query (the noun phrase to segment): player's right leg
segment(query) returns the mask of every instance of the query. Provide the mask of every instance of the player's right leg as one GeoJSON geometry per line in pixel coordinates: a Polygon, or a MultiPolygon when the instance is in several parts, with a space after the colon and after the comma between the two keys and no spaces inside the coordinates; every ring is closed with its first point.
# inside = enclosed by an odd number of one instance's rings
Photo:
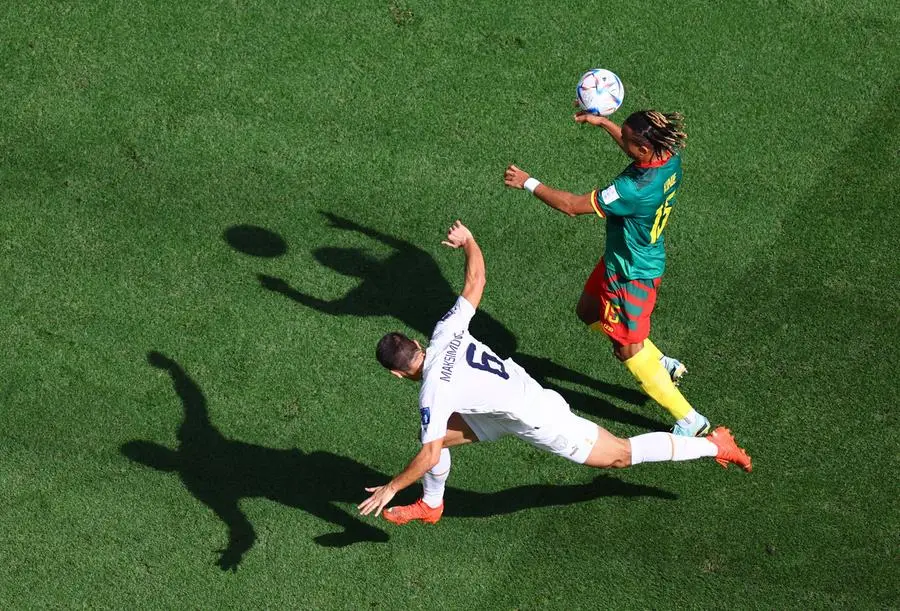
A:
{"type": "Polygon", "coordinates": [[[676,423],[672,430],[675,435],[703,437],[710,432],[710,423],[706,417],[695,411],[676,386],[672,379],[671,372],[666,370],[660,358],[661,354],[649,338],[645,338],[641,344],[616,345],[615,353],[641,385],[644,391],[671,414],[676,423]]]}
{"type": "Polygon", "coordinates": [[[649,346],[663,367],[668,373],[673,383],[677,387],[682,377],[688,372],[686,367],[680,360],[664,355],[648,338],[644,340],[644,344],[649,346]]]}
{"type": "Polygon", "coordinates": [[[443,442],[443,448],[448,448],[479,441],[479,437],[466,420],[459,413],[453,413],[448,421],[448,429],[443,442]]]}
{"type": "Polygon", "coordinates": [[[447,480],[449,476],[451,467],[451,458],[449,448],[478,441],[478,437],[469,424],[457,413],[453,413],[448,422],[448,429],[443,442],[443,446],[438,463],[423,476],[423,497],[411,505],[388,507],[382,514],[388,521],[400,525],[417,520],[433,525],[441,519],[444,508],[443,499],[447,480]]]}

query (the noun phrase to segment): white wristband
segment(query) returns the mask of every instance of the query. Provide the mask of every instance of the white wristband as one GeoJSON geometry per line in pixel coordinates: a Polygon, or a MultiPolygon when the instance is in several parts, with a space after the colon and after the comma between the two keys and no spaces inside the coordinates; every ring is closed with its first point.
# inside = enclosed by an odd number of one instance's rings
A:
{"type": "Polygon", "coordinates": [[[534,177],[529,177],[524,183],[523,188],[533,194],[535,190],[542,183],[534,177]]]}

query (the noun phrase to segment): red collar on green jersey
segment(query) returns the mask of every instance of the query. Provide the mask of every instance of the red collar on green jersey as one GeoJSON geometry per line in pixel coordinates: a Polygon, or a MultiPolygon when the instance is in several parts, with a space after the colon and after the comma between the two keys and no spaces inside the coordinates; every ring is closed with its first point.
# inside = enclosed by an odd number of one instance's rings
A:
{"type": "Polygon", "coordinates": [[[635,163],[635,167],[643,169],[653,168],[657,168],[662,166],[672,159],[673,155],[670,155],[663,159],[659,159],[645,163],[635,163]]]}

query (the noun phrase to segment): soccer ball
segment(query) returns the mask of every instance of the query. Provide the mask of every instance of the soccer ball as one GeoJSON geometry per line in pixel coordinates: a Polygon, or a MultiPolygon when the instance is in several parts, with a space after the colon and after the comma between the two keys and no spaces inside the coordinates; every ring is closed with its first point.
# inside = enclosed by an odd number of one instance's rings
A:
{"type": "Polygon", "coordinates": [[[579,80],[576,92],[578,102],[581,108],[589,113],[606,116],[610,115],[619,108],[624,98],[624,87],[619,77],[609,70],[598,68],[586,72],[579,80]]]}

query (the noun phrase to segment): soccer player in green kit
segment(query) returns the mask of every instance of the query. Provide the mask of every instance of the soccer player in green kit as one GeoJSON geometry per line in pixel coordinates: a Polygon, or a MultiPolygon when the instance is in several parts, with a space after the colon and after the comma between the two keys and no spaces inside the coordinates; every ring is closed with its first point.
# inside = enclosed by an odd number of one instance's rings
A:
{"type": "Polygon", "coordinates": [[[665,265],[664,231],[676,203],[676,195],[682,181],[681,151],[686,139],[679,114],[644,110],[630,114],[621,127],[607,118],[582,111],[575,114],[575,121],[604,128],[633,162],[606,187],[581,195],[555,189],[542,183],[512,164],[505,171],[505,183],[508,187],[527,190],[548,205],[570,216],[595,214],[606,220],[606,242],[604,254],[587,281],[576,309],[579,318],[593,329],[602,330],[613,342],[615,356],[624,363],[646,392],[675,418],[674,435],[705,436],[711,428],[708,419],[694,410],[674,384],[686,369],[679,361],[663,355],[649,339],[650,318],[665,265]]]}

